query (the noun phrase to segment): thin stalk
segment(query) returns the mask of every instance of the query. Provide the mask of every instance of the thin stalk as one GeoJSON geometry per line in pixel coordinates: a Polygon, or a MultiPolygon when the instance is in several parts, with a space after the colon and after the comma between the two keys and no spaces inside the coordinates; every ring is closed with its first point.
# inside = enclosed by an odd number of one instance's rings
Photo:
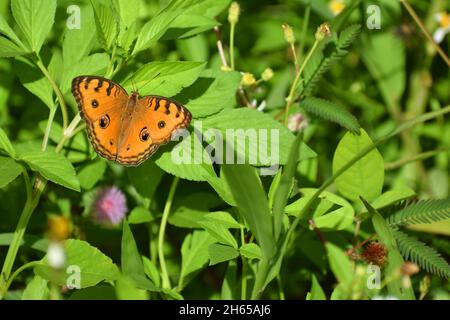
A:
{"type": "Polygon", "coordinates": [[[170,280],[168,272],[165,261],[163,249],[164,247],[164,239],[165,231],[169,214],[171,209],[175,192],[179,181],[179,177],[175,177],[172,183],[164,209],[161,221],[158,238],[158,255],[161,269],[162,277],[162,284],[163,288],[169,289],[171,287],[170,280]]]}
{"type": "MultiPolygon", "coordinates": [[[[246,299],[247,295],[247,263],[245,257],[241,256],[242,262],[242,267],[241,286],[241,299],[244,300],[246,299]]],[[[244,228],[241,224],[240,230],[241,242],[241,246],[245,244],[244,228]]]]}
{"type": "Polygon", "coordinates": [[[57,107],[55,106],[54,108],[50,110],[48,119],[45,131],[43,140],[41,146],[41,150],[44,151],[46,150],[50,133],[52,125],[56,111],[57,107]]]}
{"type": "Polygon", "coordinates": [[[427,39],[428,39],[438,53],[449,67],[450,67],[450,59],[440,46],[434,41],[433,37],[427,29],[415,11],[408,2],[409,1],[403,0],[399,0],[406,9],[410,15],[422,31],[427,39]]]}
{"type": "Polygon", "coordinates": [[[450,148],[446,148],[442,149],[438,149],[421,153],[416,155],[385,164],[385,170],[393,170],[410,163],[413,162],[427,159],[436,155],[443,152],[449,152],[450,148]]]}
{"type": "Polygon", "coordinates": [[[28,268],[30,268],[41,263],[40,261],[32,261],[23,265],[16,270],[11,276],[8,280],[6,284],[5,291],[6,292],[10,286],[13,281],[17,276],[19,274],[24,270],[28,268]]]}
{"type": "Polygon", "coordinates": [[[235,29],[236,23],[231,23],[230,26],[230,39],[229,44],[230,48],[229,49],[230,59],[231,69],[234,70],[235,70],[234,51],[234,41],[235,29]]]}
{"type": "Polygon", "coordinates": [[[40,58],[38,58],[35,62],[36,65],[41,71],[48,80],[50,83],[56,95],[61,109],[62,115],[63,124],[62,125],[63,129],[67,128],[68,122],[68,116],[66,102],[65,104],[64,98],[58,86],[55,81],[52,77],[47,69],[44,65],[40,58]]]}
{"type": "MultiPolygon", "coordinates": [[[[313,46],[309,52],[298,71],[296,69],[296,75],[288,96],[286,99],[285,113],[285,117],[284,122],[286,126],[288,122],[289,112],[290,108],[294,102],[294,98],[295,92],[300,82],[301,75],[306,65],[310,59],[312,55],[316,49],[320,41],[316,39],[313,45],[313,46]]],[[[294,55],[296,55],[295,51],[294,50],[294,55]]]]}

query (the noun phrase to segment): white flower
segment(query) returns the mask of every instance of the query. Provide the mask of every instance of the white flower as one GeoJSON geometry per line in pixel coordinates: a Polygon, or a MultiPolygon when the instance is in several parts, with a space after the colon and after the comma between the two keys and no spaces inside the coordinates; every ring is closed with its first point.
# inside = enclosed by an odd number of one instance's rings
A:
{"type": "Polygon", "coordinates": [[[308,126],[308,122],[306,118],[300,113],[296,113],[292,115],[291,115],[288,120],[288,126],[287,124],[288,129],[292,132],[297,132],[304,129],[308,126]]]}
{"type": "Polygon", "coordinates": [[[439,22],[440,26],[434,33],[433,37],[435,42],[437,43],[441,43],[447,34],[450,33],[450,15],[445,12],[440,12],[442,13],[438,13],[435,15],[435,19],[439,22]]]}
{"type": "Polygon", "coordinates": [[[59,269],[63,268],[65,264],[66,258],[63,246],[60,242],[50,242],[47,253],[47,257],[49,265],[55,269],[59,269]]]}

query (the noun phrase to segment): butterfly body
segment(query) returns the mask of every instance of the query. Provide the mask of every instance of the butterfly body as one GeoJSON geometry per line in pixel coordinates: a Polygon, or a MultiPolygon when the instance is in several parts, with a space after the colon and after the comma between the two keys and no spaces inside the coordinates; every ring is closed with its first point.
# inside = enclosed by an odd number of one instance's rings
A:
{"type": "Polygon", "coordinates": [[[161,96],[145,96],[140,99],[138,91],[133,91],[130,95],[118,84],[105,78],[94,76],[80,76],[73,79],[72,84],[72,92],[76,100],[83,118],[86,122],[88,136],[96,152],[101,156],[109,160],[115,161],[123,165],[138,165],[150,157],[161,145],[170,141],[172,135],[176,130],[188,128],[192,117],[189,111],[176,101],[161,96]]]}

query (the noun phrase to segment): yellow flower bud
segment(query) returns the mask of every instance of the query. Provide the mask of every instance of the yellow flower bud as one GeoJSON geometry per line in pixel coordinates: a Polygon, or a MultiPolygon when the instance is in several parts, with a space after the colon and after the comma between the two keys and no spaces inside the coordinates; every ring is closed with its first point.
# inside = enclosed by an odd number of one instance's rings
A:
{"type": "Polygon", "coordinates": [[[256,83],[256,81],[254,75],[250,73],[244,73],[241,82],[241,84],[245,86],[250,86],[256,83]]]}
{"type": "Polygon", "coordinates": [[[48,222],[48,232],[49,238],[54,240],[61,241],[68,238],[70,235],[72,227],[70,220],[62,216],[58,215],[53,215],[49,217],[48,222]]]}
{"type": "Polygon", "coordinates": [[[230,7],[229,10],[228,16],[228,20],[230,24],[235,24],[238,22],[240,13],[240,7],[238,3],[237,2],[233,2],[230,7]]]}
{"type": "Polygon", "coordinates": [[[293,44],[295,41],[295,36],[293,30],[291,26],[287,24],[283,24],[282,26],[284,34],[284,36],[286,40],[289,44],[293,44]]]}
{"type": "Polygon", "coordinates": [[[226,66],[222,65],[221,68],[222,71],[227,72],[232,71],[232,69],[228,66],[226,66]]]}
{"type": "Polygon", "coordinates": [[[270,68],[266,68],[263,72],[261,76],[261,77],[263,81],[269,81],[274,75],[274,73],[272,69],[270,68]]]}
{"type": "Polygon", "coordinates": [[[331,29],[329,24],[327,23],[322,23],[318,28],[315,35],[316,40],[320,41],[331,36],[331,29]]]}

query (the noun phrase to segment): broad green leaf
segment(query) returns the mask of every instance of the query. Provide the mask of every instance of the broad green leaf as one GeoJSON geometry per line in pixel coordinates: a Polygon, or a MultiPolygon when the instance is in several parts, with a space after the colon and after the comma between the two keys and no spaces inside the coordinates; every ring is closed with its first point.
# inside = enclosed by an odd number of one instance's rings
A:
{"type": "Polygon", "coordinates": [[[26,50],[25,49],[22,43],[15,33],[9,25],[2,14],[0,14],[0,34],[2,34],[11,39],[14,44],[20,47],[21,47],[22,50],[26,50]]]}
{"type": "Polygon", "coordinates": [[[335,245],[327,241],[326,246],[328,259],[331,270],[335,276],[338,281],[343,284],[349,289],[353,279],[354,272],[352,264],[349,258],[344,251],[335,245]]]}
{"type": "Polygon", "coordinates": [[[413,288],[404,286],[404,282],[400,277],[396,277],[396,275],[405,262],[399,251],[394,237],[391,230],[385,220],[365,199],[361,198],[368,211],[371,215],[374,228],[380,242],[386,247],[388,254],[386,261],[387,264],[384,269],[384,274],[386,278],[393,279],[387,283],[389,294],[393,295],[400,299],[412,300],[415,299],[413,288]]]}
{"type": "MultiPolygon", "coordinates": [[[[379,210],[394,204],[401,201],[408,199],[412,197],[416,194],[414,190],[406,186],[397,188],[385,192],[378,197],[372,201],[371,206],[375,209],[379,210]]],[[[364,218],[368,215],[368,211],[364,207],[358,215],[360,219],[364,218]]]]}
{"type": "Polygon", "coordinates": [[[17,176],[21,174],[23,169],[22,169],[21,165],[17,163],[14,159],[7,157],[0,156],[0,188],[4,188],[6,186],[11,182],[17,178],[17,176]]]}
{"type": "Polygon", "coordinates": [[[244,217],[261,248],[264,258],[271,258],[275,251],[275,241],[273,237],[273,229],[272,220],[265,191],[255,169],[248,165],[223,165],[223,171],[224,177],[228,184],[236,202],[239,213],[244,217]]]}
{"type": "Polygon", "coordinates": [[[73,290],[74,291],[69,298],[69,300],[115,300],[117,299],[114,287],[110,286],[102,285],[98,285],[98,286],[86,288],[85,289],[73,290]]]}
{"type": "Polygon", "coordinates": [[[18,160],[23,161],[30,166],[31,169],[38,172],[47,179],[62,186],[76,191],[80,191],[80,185],[73,167],[69,160],[62,155],[49,150],[44,152],[36,151],[29,151],[21,152],[18,156],[18,160]]]}
{"type": "MultiPolygon", "coordinates": [[[[378,197],[381,193],[384,180],[384,164],[382,156],[376,148],[358,161],[345,172],[336,179],[335,184],[339,192],[344,196],[353,201],[357,201],[361,195],[370,201],[378,197]]],[[[345,165],[360,152],[374,143],[362,128],[359,136],[350,132],[346,133],[339,143],[336,149],[333,160],[333,173],[337,172],[339,169],[345,165]]]]}
{"type": "Polygon", "coordinates": [[[189,14],[180,14],[175,20],[173,20],[168,29],[160,40],[170,40],[191,37],[205,31],[211,29],[220,24],[215,19],[203,16],[203,15],[187,13],[189,14]]]}
{"type": "Polygon", "coordinates": [[[210,185],[223,200],[227,203],[232,206],[236,206],[236,203],[233,197],[228,185],[221,175],[221,177],[210,176],[207,176],[207,181],[210,185]]]}
{"type": "Polygon", "coordinates": [[[36,275],[33,278],[27,285],[22,295],[22,300],[47,300],[48,298],[49,292],[48,285],[48,281],[36,275]]]}
{"type": "Polygon", "coordinates": [[[190,85],[198,78],[206,63],[202,62],[178,61],[169,61],[163,62],[157,61],[155,62],[151,62],[142,66],[129,78],[124,83],[124,88],[127,90],[131,89],[133,86],[138,88],[141,95],[158,95],[168,97],[172,97],[178,93],[184,88],[190,85]]]}
{"type": "Polygon", "coordinates": [[[210,262],[210,266],[213,265],[226,261],[236,258],[239,254],[239,251],[232,247],[226,245],[218,244],[212,243],[214,244],[209,245],[208,250],[210,262]]]}
{"type": "Polygon", "coordinates": [[[310,292],[307,295],[306,300],[326,300],[326,298],[325,294],[318,281],[315,275],[313,273],[312,278],[312,284],[310,292]]]}
{"type": "Polygon", "coordinates": [[[116,293],[118,300],[148,300],[148,292],[142,289],[138,289],[134,284],[133,281],[129,279],[125,276],[121,276],[116,280],[115,287],[116,293]]]}
{"type": "Polygon", "coordinates": [[[238,273],[236,260],[229,260],[228,265],[222,285],[221,292],[221,299],[225,300],[229,300],[238,299],[240,296],[240,292],[238,293],[239,289],[239,285],[237,273],[238,273]]]}
{"type": "Polygon", "coordinates": [[[133,209],[129,215],[127,220],[129,224],[134,224],[147,223],[152,221],[156,218],[150,213],[150,211],[144,207],[140,207],[138,206],[133,209]]]}
{"type": "Polygon", "coordinates": [[[182,260],[181,267],[180,278],[178,287],[181,289],[187,284],[187,279],[200,270],[207,264],[209,257],[208,251],[208,247],[215,241],[207,232],[203,231],[195,231],[192,233],[187,235],[183,242],[181,249],[182,260]]]}
{"type": "MultiPolygon", "coordinates": [[[[209,56],[209,45],[205,35],[203,34],[198,34],[198,35],[184,39],[181,39],[176,42],[178,51],[185,60],[190,61],[204,61],[208,60],[209,56]]],[[[206,72],[211,69],[207,69],[202,72],[206,72]]]]}
{"type": "MultiPolygon", "coordinates": [[[[353,207],[345,199],[327,191],[323,191],[319,197],[320,201],[315,210],[313,217],[317,227],[323,231],[328,231],[343,230],[353,223],[355,213],[353,207]]],[[[286,213],[297,216],[309,200],[317,190],[313,188],[302,188],[300,191],[303,197],[290,204],[285,209],[286,213]]]]}
{"type": "Polygon", "coordinates": [[[93,10],[91,5],[87,5],[85,6],[80,6],[80,29],[74,28],[65,28],[62,45],[62,51],[64,66],[64,70],[68,70],[73,65],[81,60],[82,58],[87,56],[96,42],[95,22],[94,17],[93,10]]]}
{"type": "Polygon", "coordinates": [[[120,22],[121,28],[128,28],[136,22],[139,17],[140,11],[140,5],[139,7],[140,1],[138,0],[114,0],[113,3],[120,17],[120,22]]]}
{"type": "Polygon", "coordinates": [[[79,271],[80,286],[83,288],[93,286],[102,281],[113,281],[117,278],[119,271],[117,267],[110,258],[105,255],[100,251],[83,240],[70,239],[65,240],[63,244],[66,257],[65,269],[58,271],[47,264],[47,255],[43,258],[42,263],[34,268],[36,274],[46,280],[52,281],[59,285],[66,285],[72,276],[77,276],[79,271]]]}
{"type": "Polygon", "coordinates": [[[156,165],[166,172],[181,178],[194,181],[206,181],[212,177],[216,177],[211,161],[209,159],[209,155],[205,152],[197,135],[198,134],[190,134],[186,138],[180,137],[182,141],[178,143],[172,148],[169,146],[164,147],[154,156],[156,165]]]}
{"type": "Polygon", "coordinates": [[[8,155],[14,158],[16,155],[16,153],[5,131],[1,128],[0,129],[0,150],[1,150],[5,151],[8,155]]]}
{"type": "Polygon", "coordinates": [[[169,223],[172,225],[183,228],[198,228],[201,226],[197,223],[202,220],[204,216],[209,212],[205,210],[200,210],[183,206],[180,206],[175,212],[169,216],[169,223]]]}
{"type": "MultiPolygon", "coordinates": [[[[29,235],[25,234],[23,239],[20,244],[21,246],[23,245],[24,247],[31,248],[40,252],[46,252],[49,244],[49,242],[47,238],[41,238],[31,235],[29,235]]],[[[0,246],[9,246],[11,242],[13,237],[13,233],[0,233],[0,246]]]]}
{"type": "Polygon", "coordinates": [[[399,103],[405,89],[406,82],[405,65],[406,61],[404,43],[397,38],[393,33],[373,33],[364,39],[363,43],[362,58],[372,76],[377,82],[380,92],[389,108],[392,108],[399,103]],[[387,51],[390,58],[386,59],[387,51]]]}
{"type": "Polygon", "coordinates": [[[15,61],[14,67],[19,79],[23,86],[40,99],[51,109],[55,107],[53,99],[53,90],[51,85],[49,81],[42,73],[38,68],[27,59],[21,57],[17,57],[15,61]]]}
{"type": "Polygon", "coordinates": [[[198,222],[199,225],[203,228],[214,238],[220,243],[231,246],[232,247],[236,249],[238,248],[238,245],[236,240],[226,226],[225,226],[219,222],[214,221],[210,220],[203,220],[198,222]]]}
{"type": "Polygon", "coordinates": [[[65,70],[61,83],[61,92],[66,93],[70,90],[73,78],[77,76],[88,74],[91,75],[98,75],[103,76],[106,70],[108,63],[108,58],[107,54],[103,53],[96,53],[89,56],[84,57],[79,61],[69,66],[67,70],[65,70]]]}
{"type": "Polygon", "coordinates": [[[248,259],[262,259],[262,255],[260,247],[257,244],[253,243],[247,243],[243,245],[239,248],[239,250],[240,254],[248,259]]]}
{"type": "Polygon", "coordinates": [[[53,25],[56,9],[57,1],[55,0],[38,1],[32,0],[11,0],[11,7],[12,13],[17,24],[26,41],[28,48],[37,53],[38,53],[53,25]]]}
{"type": "Polygon", "coordinates": [[[14,43],[11,41],[5,38],[0,36],[0,58],[12,57],[24,55],[26,51],[22,49],[14,43]]]}
{"type": "Polygon", "coordinates": [[[101,180],[104,174],[106,167],[105,161],[97,159],[83,166],[79,171],[77,175],[81,187],[86,190],[89,190],[93,188],[97,182],[101,180]]]}
{"type": "Polygon", "coordinates": [[[232,108],[236,103],[235,95],[241,80],[241,75],[237,72],[227,72],[211,69],[206,69],[201,72],[199,78],[190,86],[179,93],[175,98],[179,101],[183,101],[195,118],[201,118],[216,113],[225,108],[232,108]]]}
{"type": "MultiPolygon", "coordinates": [[[[279,164],[286,164],[291,146],[294,141],[295,137],[287,128],[270,116],[256,110],[247,108],[239,108],[237,109],[225,109],[218,113],[205,119],[202,123],[203,130],[212,129],[219,130],[210,132],[211,139],[215,136],[214,141],[210,142],[211,148],[217,149],[216,153],[229,156],[233,145],[240,158],[234,157],[233,163],[242,163],[245,159],[248,164],[263,166],[279,164]],[[227,139],[227,129],[233,129],[228,131],[229,135],[227,139]],[[225,141],[226,145],[221,141],[225,141]],[[228,147],[230,150],[226,152],[228,147]]],[[[310,149],[307,145],[302,143],[299,149],[299,161],[314,157],[316,156],[315,152],[310,149]]],[[[231,162],[216,155],[218,159],[229,163],[231,162]]]]}
{"type": "Polygon", "coordinates": [[[104,49],[107,51],[110,49],[118,34],[118,22],[116,19],[115,13],[110,2],[107,3],[110,5],[105,5],[97,1],[91,1],[94,12],[94,16],[97,32],[98,37],[104,49]]]}
{"type": "Polygon", "coordinates": [[[204,221],[217,222],[217,223],[222,225],[227,228],[240,228],[241,226],[231,215],[230,213],[223,211],[218,211],[216,212],[212,212],[205,215],[204,215],[203,219],[204,221]]]}

